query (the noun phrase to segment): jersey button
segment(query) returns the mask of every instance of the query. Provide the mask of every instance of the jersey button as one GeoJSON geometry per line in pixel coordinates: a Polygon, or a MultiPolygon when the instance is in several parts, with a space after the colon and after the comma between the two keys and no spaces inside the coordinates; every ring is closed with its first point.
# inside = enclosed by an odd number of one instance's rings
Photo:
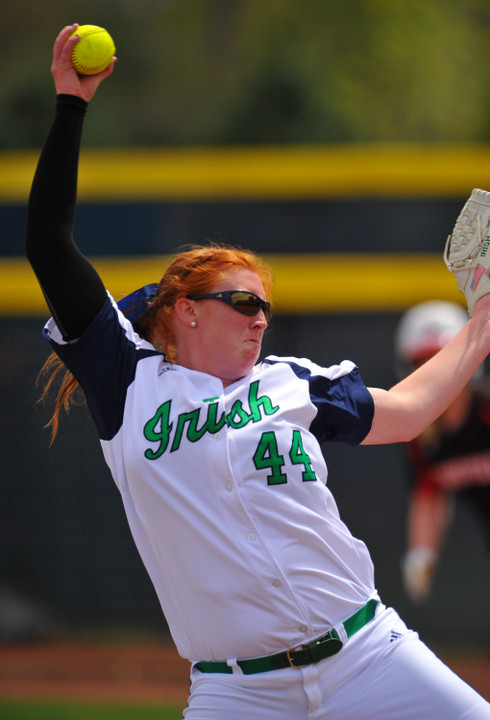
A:
{"type": "Polygon", "coordinates": [[[219,440],[218,441],[222,438],[222,434],[219,432],[215,433],[214,436],[215,440],[219,440]]]}
{"type": "Polygon", "coordinates": [[[250,541],[254,541],[256,538],[255,534],[252,532],[251,532],[247,534],[247,539],[250,541]]]}
{"type": "Polygon", "coordinates": [[[276,579],[274,581],[273,579],[272,585],[277,588],[281,586],[282,584],[280,580],[276,579]]]}
{"type": "Polygon", "coordinates": [[[227,492],[231,492],[233,489],[233,485],[231,483],[227,483],[225,487],[225,488],[227,492]]]}

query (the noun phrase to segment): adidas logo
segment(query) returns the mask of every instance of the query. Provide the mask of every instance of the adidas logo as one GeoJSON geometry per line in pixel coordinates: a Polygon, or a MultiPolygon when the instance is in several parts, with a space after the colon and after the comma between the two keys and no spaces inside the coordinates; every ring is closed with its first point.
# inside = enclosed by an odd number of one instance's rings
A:
{"type": "Polygon", "coordinates": [[[400,632],[392,631],[391,630],[390,637],[390,643],[391,643],[397,640],[401,637],[402,634],[400,632]]]}

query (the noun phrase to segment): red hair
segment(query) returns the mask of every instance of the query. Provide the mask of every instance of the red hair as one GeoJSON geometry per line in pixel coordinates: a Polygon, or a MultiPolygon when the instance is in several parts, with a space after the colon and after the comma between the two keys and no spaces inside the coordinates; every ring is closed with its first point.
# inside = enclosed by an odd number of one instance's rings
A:
{"type": "Polygon", "coordinates": [[[170,362],[175,362],[177,349],[172,324],[173,307],[178,299],[190,295],[208,293],[227,273],[239,269],[249,270],[260,277],[268,299],[272,289],[272,275],[270,270],[260,258],[252,252],[221,244],[211,244],[207,246],[194,246],[189,250],[176,256],[168,267],[159,284],[158,294],[150,308],[139,323],[137,329],[141,336],[163,351],[170,362]]]}
{"type": "MultiPolygon", "coordinates": [[[[259,276],[264,287],[266,299],[270,299],[273,283],[271,270],[261,258],[252,252],[229,245],[218,243],[211,243],[207,245],[193,245],[186,251],[174,256],[160,281],[157,294],[149,309],[135,325],[138,334],[164,353],[170,363],[176,363],[177,350],[172,320],[175,301],[188,295],[210,292],[228,273],[238,269],[249,270],[259,276]]],[[[72,404],[83,404],[84,396],[76,380],[59,359],[53,351],[40,371],[40,376],[49,375],[39,400],[44,400],[61,372],[62,374],[56,397],[54,412],[47,426],[51,428],[53,441],[57,433],[59,422],[59,413],[62,407],[68,412],[72,404]]]]}

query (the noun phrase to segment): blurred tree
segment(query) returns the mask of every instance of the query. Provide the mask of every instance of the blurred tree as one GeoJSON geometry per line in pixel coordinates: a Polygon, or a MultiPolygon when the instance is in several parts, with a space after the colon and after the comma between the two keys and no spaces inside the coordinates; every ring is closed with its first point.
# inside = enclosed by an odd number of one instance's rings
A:
{"type": "Polygon", "coordinates": [[[94,145],[151,145],[247,143],[322,143],[351,141],[434,142],[490,142],[490,108],[488,83],[490,8],[485,0],[351,0],[347,9],[344,0],[308,0],[307,4],[291,0],[112,0],[53,0],[41,6],[33,0],[3,0],[4,23],[0,26],[0,66],[3,81],[0,90],[0,148],[39,146],[47,129],[53,101],[53,87],[49,72],[52,43],[61,26],[74,21],[104,25],[114,35],[119,60],[114,76],[95,100],[99,108],[86,127],[86,143],[94,145]]]}

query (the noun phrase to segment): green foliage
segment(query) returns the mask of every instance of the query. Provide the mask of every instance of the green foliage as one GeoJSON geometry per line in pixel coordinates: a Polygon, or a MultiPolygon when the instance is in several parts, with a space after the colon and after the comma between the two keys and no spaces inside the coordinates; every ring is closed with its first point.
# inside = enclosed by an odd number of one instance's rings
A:
{"type": "Polygon", "coordinates": [[[97,110],[87,124],[86,142],[92,145],[140,145],[369,142],[485,142],[490,140],[490,114],[488,86],[490,7],[484,0],[355,0],[307,0],[147,0],[52,0],[46,5],[31,0],[4,0],[2,7],[9,21],[0,28],[0,64],[3,82],[0,91],[0,148],[38,146],[44,137],[51,114],[54,94],[49,69],[52,45],[57,32],[72,21],[104,25],[114,37],[119,60],[114,74],[97,93],[97,110]]]}

